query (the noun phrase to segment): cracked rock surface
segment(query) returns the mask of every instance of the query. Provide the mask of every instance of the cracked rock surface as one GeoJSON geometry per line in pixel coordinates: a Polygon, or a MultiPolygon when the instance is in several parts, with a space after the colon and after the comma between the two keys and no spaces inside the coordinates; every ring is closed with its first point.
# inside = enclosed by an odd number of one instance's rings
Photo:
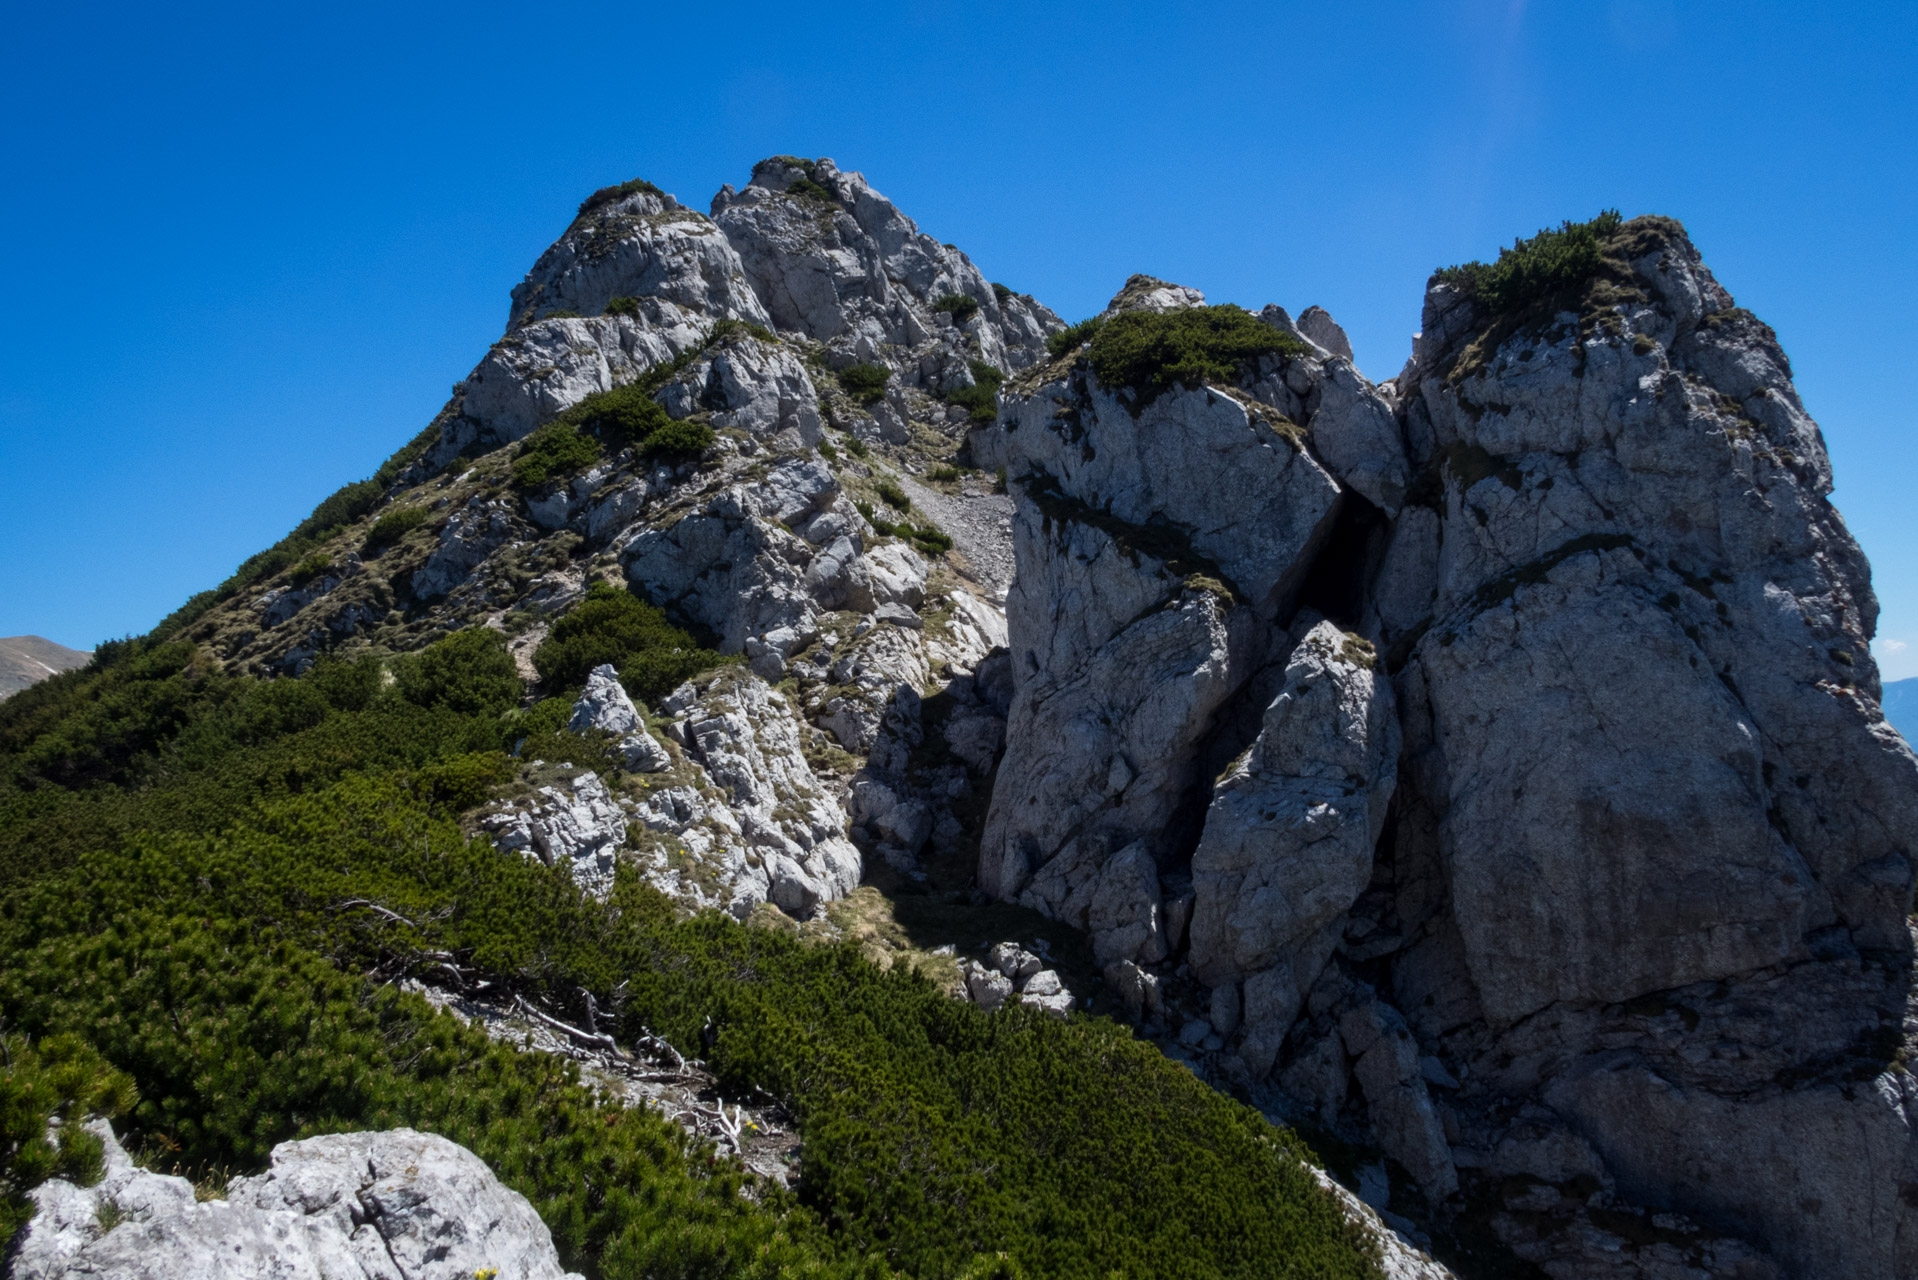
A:
{"type": "MultiPolygon", "coordinates": [[[[1302,340],[1297,352],[1242,367],[1237,384],[1178,387],[1143,405],[1071,354],[1015,380],[998,424],[975,434],[975,451],[1008,465],[1017,569],[1007,608],[1015,699],[979,863],[982,888],[1089,931],[1110,990],[1163,1043],[1221,1082],[1270,1091],[1275,1109],[1380,1153],[1379,1202],[1444,1230],[1489,1229],[1498,1246],[1553,1277],[1918,1275],[1918,1094],[1902,1064],[1918,1043],[1910,1002],[1918,758],[1883,721],[1868,643],[1877,612],[1862,555],[1829,502],[1830,466],[1775,334],[1732,302],[1676,222],[1646,217],[1620,226],[1581,295],[1502,317],[1435,277],[1412,362],[1378,387],[1354,370],[1343,334],[1321,310],[1261,317],[1302,340]]],[[[1108,312],[1199,306],[1197,293],[1137,276],[1108,312]]]]}
{"type": "Polygon", "coordinates": [[[579,1280],[560,1268],[549,1231],[525,1197],[503,1185],[477,1156],[444,1138],[407,1129],[322,1136],[275,1146],[267,1173],[232,1180],[223,1199],[197,1204],[192,1183],[135,1167],[104,1122],[93,1123],[106,1145],[107,1177],[90,1189],[54,1179],[32,1192],[36,1215],[19,1236],[7,1273],[16,1280],[255,1280],[265,1276],[324,1277],[328,1280],[465,1280],[487,1271],[528,1280],[579,1280]],[[103,1231],[102,1211],[110,1205],[122,1220],[103,1231]]]}

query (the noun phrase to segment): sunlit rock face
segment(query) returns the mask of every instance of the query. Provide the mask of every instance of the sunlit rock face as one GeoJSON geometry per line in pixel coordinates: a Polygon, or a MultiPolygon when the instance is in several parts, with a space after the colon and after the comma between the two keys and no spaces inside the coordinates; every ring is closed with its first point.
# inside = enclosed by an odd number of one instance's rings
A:
{"type": "MultiPolygon", "coordinates": [[[[1903,1276],[1918,1267],[1918,1162],[1905,1046],[1918,759],[1882,718],[1868,644],[1876,613],[1864,558],[1829,502],[1830,464],[1773,332],[1733,304],[1676,222],[1647,217],[1608,230],[1594,277],[1565,295],[1494,315],[1456,280],[1434,277],[1414,358],[1394,382],[1375,387],[1354,370],[1343,334],[1323,311],[1262,316],[1301,341],[1225,383],[1183,386],[1143,404],[1070,355],[1022,379],[980,448],[1005,459],[1015,503],[1016,581],[1007,603],[1015,695],[980,863],[981,886],[1089,931],[1110,983],[1156,995],[1131,1002],[1149,1025],[1203,1024],[1213,1070],[1280,1095],[1283,1107],[1369,1141],[1410,1175],[1439,1216],[1471,1205],[1510,1249],[1554,1275],[1678,1273],[1903,1276]],[[1626,1224],[1659,1212],[1663,1235],[1626,1224]]],[[[1195,292],[1136,277],[1111,311],[1201,306],[1195,292]]]]}

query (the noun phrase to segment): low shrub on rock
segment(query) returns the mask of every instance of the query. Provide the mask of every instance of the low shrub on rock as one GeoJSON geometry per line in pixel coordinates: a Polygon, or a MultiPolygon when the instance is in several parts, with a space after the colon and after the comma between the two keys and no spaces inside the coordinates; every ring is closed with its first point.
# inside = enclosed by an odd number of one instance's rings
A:
{"type": "Polygon", "coordinates": [[[512,464],[513,483],[522,490],[539,488],[552,480],[579,472],[590,466],[602,456],[602,449],[597,441],[581,432],[573,422],[561,419],[538,428],[521,443],[518,456],[512,464]]]}
{"type": "Polygon", "coordinates": [[[981,305],[978,300],[966,295],[953,293],[941,296],[932,303],[932,311],[949,314],[955,326],[963,326],[979,312],[981,305]]]}
{"type": "Polygon", "coordinates": [[[1513,312],[1549,295],[1582,283],[1600,268],[1603,239],[1619,229],[1623,220],[1618,210],[1609,209],[1584,222],[1564,221],[1557,229],[1545,228],[1529,239],[1517,239],[1511,248],[1502,249],[1494,263],[1474,261],[1438,270],[1434,278],[1457,286],[1495,313],[1513,312]]]}
{"type": "Polygon", "coordinates": [[[583,217],[600,208],[634,194],[642,192],[657,196],[666,194],[655,185],[643,179],[635,179],[596,190],[579,205],[577,216],[583,217]]]}
{"type": "Polygon", "coordinates": [[[689,633],[671,624],[662,610],[624,590],[602,582],[592,585],[585,599],[557,621],[532,658],[546,689],[573,689],[583,686],[588,672],[605,662],[615,665],[629,694],[643,701],[656,701],[690,676],[725,661],[720,654],[700,646],[689,633]]]}
{"type": "Polygon", "coordinates": [[[891,370],[886,366],[878,364],[855,364],[837,371],[836,376],[842,388],[863,404],[873,404],[884,396],[886,387],[891,377],[891,370]]]}
{"type": "Polygon", "coordinates": [[[1092,339],[1105,324],[1104,318],[1096,316],[1081,321],[1046,337],[1046,346],[1049,354],[1054,360],[1077,350],[1092,339]]]}
{"type": "Polygon", "coordinates": [[[1196,388],[1209,382],[1235,386],[1246,366],[1264,354],[1299,355],[1306,351],[1302,343],[1236,306],[1228,304],[1161,311],[1138,310],[1122,312],[1096,328],[1090,339],[1089,362],[1094,373],[1107,388],[1132,390],[1136,407],[1142,407],[1176,384],[1196,388]]]}
{"type": "Polygon", "coordinates": [[[430,516],[424,507],[403,507],[389,511],[381,516],[370,528],[364,541],[366,549],[378,551],[397,542],[408,532],[423,525],[430,516]]]}
{"type": "Polygon", "coordinates": [[[974,385],[950,392],[944,397],[948,402],[967,409],[969,421],[976,424],[985,424],[996,420],[998,409],[998,391],[1004,380],[1004,375],[995,367],[983,361],[975,360],[968,362],[974,385]]]}
{"type": "MultiPolygon", "coordinates": [[[[557,418],[547,429],[568,430],[577,435],[595,437],[612,448],[635,446],[642,456],[694,456],[710,446],[715,436],[710,427],[703,423],[673,419],[652,396],[657,387],[641,382],[590,395],[557,418]]],[[[580,467],[598,458],[597,452],[580,467]]]]}

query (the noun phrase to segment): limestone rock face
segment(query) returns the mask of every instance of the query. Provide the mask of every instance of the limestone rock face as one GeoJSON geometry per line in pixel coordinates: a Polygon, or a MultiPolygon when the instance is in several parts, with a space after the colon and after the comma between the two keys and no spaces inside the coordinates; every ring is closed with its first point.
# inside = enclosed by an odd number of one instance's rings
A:
{"type": "Polygon", "coordinates": [[[797,458],[777,464],[763,480],[734,484],[696,506],[679,520],[640,531],[620,552],[628,580],[651,599],[673,608],[718,635],[723,652],[741,652],[757,640],[784,658],[813,640],[820,610],[862,604],[871,609],[870,573],[861,562],[863,541],[856,513],[838,510],[839,482],[819,462],[797,458]],[[819,547],[795,532],[794,527],[832,537],[819,547]],[[820,528],[820,516],[839,517],[820,528]]]}
{"type": "Polygon", "coordinates": [[[511,512],[503,504],[476,496],[469,504],[449,517],[440,534],[438,546],[424,565],[412,575],[411,585],[414,595],[426,598],[445,596],[465,581],[472,570],[482,563],[514,533],[511,512]]]}
{"type": "MultiPolygon", "coordinates": [[[[1592,280],[1516,315],[1490,315],[1454,284],[1433,281],[1413,362],[1384,389],[1357,374],[1343,332],[1321,311],[1261,313],[1305,353],[1241,368],[1237,386],[1173,389],[1139,410],[1068,357],[1019,382],[973,450],[1005,461],[1013,495],[1016,578],[1006,601],[1015,695],[979,865],[982,888],[1088,930],[1111,991],[1176,1050],[1382,1151],[1421,1187],[1427,1212],[1481,1211],[1507,1249],[1554,1275],[1918,1275],[1918,1109],[1898,1058],[1918,1050],[1910,999],[1918,759],[1882,719],[1868,644],[1877,613],[1862,556],[1829,503],[1830,465],[1774,335],[1718,286],[1676,223],[1642,218],[1608,233],[1592,280]]],[[[1138,276],[1108,312],[1203,305],[1196,293],[1138,276]]]]}
{"type": "MultiPolygon", "coordinates": [[[[1788,1274],[1901,1275],[1918,1265],[1918,1211],[1895,1197],[1918,1160],[1901,1076],[1853,1049],[1862,1034],[1901,1039],[1911,951],[1907,926],[1918,819],[1918,762],[1882,721],[1867,645],[1876,611],[1862,557],[1829,503],[1830,465],[1771,330],[1732,303],[1674,222],[1641,218],[1612,241],[1608,305],[1513,330],[1441,284],[1429,293],[1406,424],[1417,455],[1438,477],[1439,554],[1408,548],[1407,561],[1432,564],[1429,613],[1398,624],[1409,743],[1420,782],[1419,814],[1398,845],[1399,864],[1436,877],[1433,924],[1399,969],[1444,965],[1469,982],[1485,1031],[1468,1032],[1479,1055],[1505,1051],[1522,1018],[1562,1023],[1543,1094],[1567,1125],[1597,1148],[1632,1200],[1680,1210],[1766,1248],[1788,1274]],[[1600,1034],[1573,1010],[1656,1001],[1708,984],[1708,1009],[1763,999],[1768,1013],[1715,1035],[1600,1034]],[[1701,1167],[1730,1157],[1743,1171],[1732,1179],[1701,1167]],[[1813,1183],[1829,1191],[1816,1215],[1805,1207],[1813,1183]]],[[[1456,1001],[1421,1029],[1432,1035],[1476,1011],[1456,1001]]]]}
{"type": "MultiPolygon", "coordinates": [[[[805,758],[801,723],[783,696],[754,675],[725,671],[701,688],[684,686],[660,704],[663,712],[680,718],[672,730],[699,772],[696,784],[655,792],[634,811],[648,830],[671,841],[654,843],[647,852],[656,882],[674,875],[675,855],[690,855],[704,873],[690,878],[718,886],[720,904],[743,918],[758,902],[771,901],[790,914],[805,918],[822,902],[844,896],[858,884],[863,860],[846,835],[848,818],[838,801],[816,776],[805,758]]],[[[685,880],[665,886],[685,893],[685,880]]]]}
{"type": "Polygon", "coordinates": [[[1375,847],[1396,781],[1399,733],[1391,691],[1369,648],[1325,621],[1307,633],[1286,664],[1283,687],[1265,712],[1259,734],[1246,755],[1217,780],[1190,867],[1195,897],[1190,933],[1193,972],[1214,989],[1270,970],[1284,1011],[1247,1033],[1275,1053],[1301,1001],[1339,938],[1335,926],[1370,882],[1375,847]]]}
{"type": "Polygon", "coordinates": [[[549,786],[541,788],[534,803],[528,808],[508,807],[488,815],[482,822],[500,848],[513,850],[567,870],[575,881],[600,898],[611,892],[617,852],[627,837],[626,817],[597,774],[585,771],[573,779],[569,787],[549,786]]]}
{"type": "Polygon", "coordinates": [[[672,381],[661,401],[676,419],[704,410],[711,413],[711,423],[716,429],[737,428],[761,439],[769,447],[783,451],[796,451],[817,445],[822,438],[817,392],[808,372],[790,347],[749,337],[739,337],[710,349],[672,381]]]}
{"type": "Polygon", "coordinates": [[[1000,368],[1020,369],[1044,357],[1045,334],[1060,326],[1050,312],[1018,294],[1000,295],[962,252],[931,238],[856,172],[841,172],[828,160],[795,163],[788,157],[761,161],[745,189],[724,188],[712,201],[713,220],[737,249],[746,274],[777,327],[825,342],[848,361],[875,362],[884,354],[912,384],[969,385],[964,344],[934,340],[943,330],[975,340],[977,357],[1000,368]],[[955,295],[972,301],[974,314],[961,322],[950,312],[935,312],[931,304],[955,295]],[[910,364],[881,348],[914,348],[910,364]]]}
{"type": "Polygon", "coordinates": [[[609,664],[603,664],[589,673],[586,687],[575,705],[568,727],[572,732],[595,729],[614,734],[628,768],[636,772],[656,772],[669,766],[670,758],[665,749],[647,733],[642,719],[618,678],[617,671],[609,664]]]}
{"type": "Polygon", "coordinates": [[[738,255],[724,233],[704,216],[662,193],[640,190],[585,210],[513,290],[509,327],[561,310],[596,316],[616,297],[656,300],[657,305],[700,320],[730,318],[765,325],[769,318],[743,272],[738,255]]]}
{"type": "Polygon", "coordinates": [[[1131,276],[1101,314],[1107,318],[1127,310],[1167,311],[1206,305],[1205,295],[1199,290],[1171,283],[1141,273],[1131,276]]]}
{"type": "Polygon", "coordinates": [[[1355,359],[1348,337],[1342,327],[1322,307],[1310,306],[1298,316],[1297,325],[1299,332],[1332,355],[1342,358],[1349,363],[1355,359]]]}
{"type": "Polygon", "coordinates": [[[196,1204],[193,1186],[184,1179],[153,1174],[134,1166],[102,1121],[92,1126],[107,1144],[107,1177],[90,1189],[55,1180],[33,1191],[35,1216],[19,1237],[8,1274],[18,1280],[78,1280],[252,1280],[260,1276],[326,1277],[330,1280],[463,1280],[490,1272],[535,1280],[577,1280],[561,1270],[549,1231],[524,1196],[503,1186],[477,1156],[444,1138],[407,1129],[332,1135],[278,1145],[265,1175],[233,1179],[225,1199],[196,1204]],[[110,1230],[101,1230],[101,1211],[111,1204],[124,1218],[110,1230]]]}
{"type": "Polygon", "coordinates": [[[425,457],[435,470],[466,451],[513,442],[589,395],[631,382],[650,368],[701,345],[716,322],[727,319],[762,325],[769,321],[727,237],[705,217],[661,193],[637,190],[584,211],[514,290],[507,332],[455,392],[441,419],[439,439],[425,457]]]}
{"type": "MultiPolygon", "coordinates": [[[[1202,777],[1204,747],[1228,701],[1290,644],[1274,622],[1295,610],[1304,575],[1333,523],[1341,491],[1287,413],[1241,388],[1174,388],[1137,410],[1083,367],[1074,366],[1006,401],[999,429],[1015,501],[1014,549],[1018,572],[1006,600],[1015,694],[1007,729],[1007,749],[981,848],[980,883],[987,891],[1085,928],[1094,903],[1131,939],[1145,906],[1117,881],[1135,874],[1106,862],[1135,841],[1159,865],[1184,853],[1175,818],[1202,777]]],[[[1200,295],[1147,277],[1133,277],[1110,310],[1198,305],[1200,295]]],[[[1135,958],[1129,944],[1093,930],[1102,963],[1153,956],[1164,940],[1142,939],[1135,958]]],[[[1282,361],[1257,370],[1258,386],[1291,397],[1282,361]]],[[[1309,389],[1321,375],[1317,364],[1300,358],[1294,379],[1309,389]]]]}
{"type": "Polygon", "coordinates": [[[476,439],[498,444],[519,440],[546,421],[591,395],[634,380],[651,366],[697,344],[706,326],[697,315],[674,311],[661,314],[659,324],[644,326],[629,315],[547,319],[525,325],[502,338],[460,386],[463,426],[447,438],[456,450],[476,439]]]}

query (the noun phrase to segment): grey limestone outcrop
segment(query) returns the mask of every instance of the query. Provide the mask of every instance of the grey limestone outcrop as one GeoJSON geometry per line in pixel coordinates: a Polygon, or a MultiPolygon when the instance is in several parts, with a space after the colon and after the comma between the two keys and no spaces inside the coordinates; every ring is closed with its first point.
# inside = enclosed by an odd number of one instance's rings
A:
{"type": "MultiPolygon", "coordinates": [[[[1600,276],[1577,298],[1502,317],[1435,278],[1412,362],[1384,387],[1357,373],[1343,331],[1320,309],[1262,317],[1304,341],[1291,357],[1267,356],[1232,385],[1176,387],[1144,405],[1069,356],[1024,376],[974,448],[1009,468],[1017,575],[1006,604],[1015,694],[979,864],[984,889],[1086,930],[1120,1002],[1219,1076],[1273,1092],[1281,1109],[1371,1144],[1406,1174],[1431,1220],[1477,1213],[1509,1250],[1552,1275],[1918,1275],[1918,1092],[1901,1065],[1918,1040],[1910,1004],[1918,759],[1882,718],[1868,644],[1876,613],[1864,559],[1829,501],[1831,468],[1774,333],[1732,302],[1676,223],[1647,217],[1610,235],[1600,276]]],[[[1110,311],[1201,305],[1196,293],[1137,277],[1110,311]]]]}
{"type": "Polygon", "coordinates": [[[1000,368],[1021,369],[1045,357],[1044,338],[1059,325],[1052,313],[1021,294],[1000,295],[964,253],[929,236],[858,173],[840,171],[830,160],[806,161],[777,156],[759,163],[745,189],[726,187],[712,200],[711,215],[738,253],[745,272],[777,328],[821,341],[844,362],[887,363],[907,383],[944,389],[971,384],[967,352],[1000,368]],[[950,312],[935,312],[932,304],[953,296],[969,298],[977,310],[961,323],[950,312]]]}
{"type": "Polygon", "coordinates": [[[54,1179],[33,1190],[34,1215],[14,1243],[7,1274],[15,1280],[250,1280],[260,1277],[324,1277],[328,1280],[467,1280],[487,1273],[536,1280],[579,1280],[561,1268],[548,1228],[524,1196],[502,1185],[482,1160],[448,1139],[407,1129],[331,1135],[277,1145],[266,1173],[232,1180],[223,1198],[197,1203],[194,1186],[183,1178],[155,1174],[134,1165],[103,1121],[91,1126],[106,1143],[106,1177],[89,1188],[54,1179]]]}

